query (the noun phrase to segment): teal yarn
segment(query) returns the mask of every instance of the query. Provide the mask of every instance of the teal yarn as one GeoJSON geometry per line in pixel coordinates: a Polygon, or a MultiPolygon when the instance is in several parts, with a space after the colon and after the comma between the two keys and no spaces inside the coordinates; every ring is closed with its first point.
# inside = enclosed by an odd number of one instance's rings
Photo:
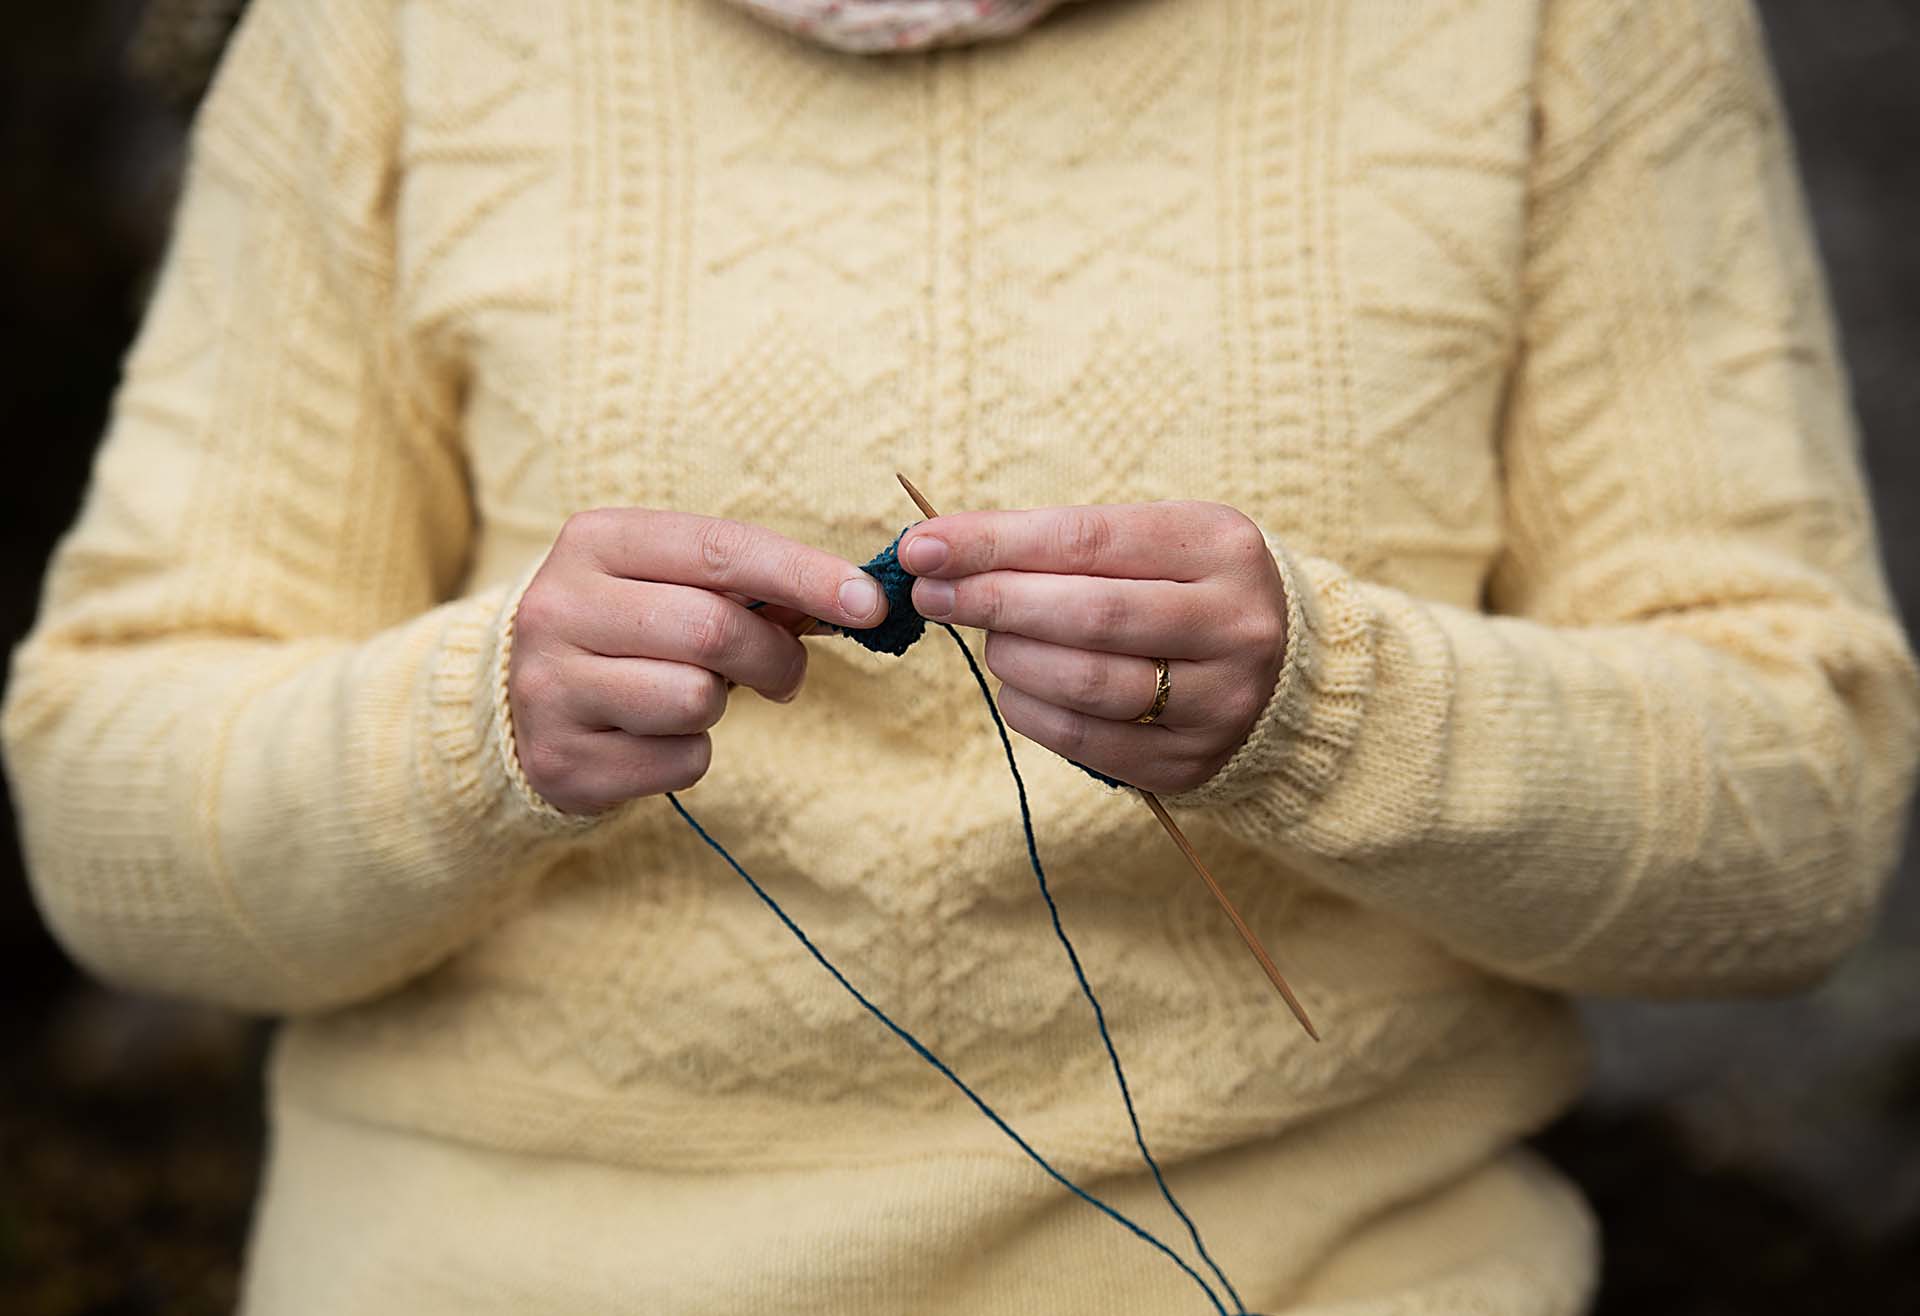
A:
{"type": "MultiPolygon", "coordinates": [[[[897,656],[903,655],[924,634],[927,621],[915,608],[912,599],[912,586],[916,577],[900,564],[897,554],[900,540],[911,526],[907,526],[890,543],[861,568],[880,584],[888,604],[887,616],[879,625],[869,628],[837,628],[843,635],[869,650],[897,656]]],[[[1069,758],[1073,766],[1111,788],[1125,788],[1126,783],[1069,758]]],[[[987,697],[990,707],[994,704],[989,690],[987,697]]]]}
{"type": "MultiPolygon", "coordinates": [[[[1029,861],[1056,935],[1093,1014],[1125,1107],[1136,1146],[1170,1209],[1184,1225],[1196,1250],[1234,1305],[1231,1315],[1212,1286],[1167,1243],[1061,1173],[940,1058],[860,991],[806,934],[783,908],[669,792],[666,799],[698,836],[728,864],[825,970],[865,1009],[952,1084],[1049,1177],[1166,1256],[1201,1289],[1218,1316],[1249,1316],[1239,1295],[1207,1249],[1192,1218],[1179,1203],[1145,1140],[1129,1085],[1100,1004],[1064,926],[1040,858],[1029,801],[1007,729],[980,665],[954,626],[940,622],[962,654],[992,718],[1015,786],[1029,861]]],[[[897,562],[898,537],[863,568],[879,582],[889,601],[888,618],[879,627],[841,631],[870,650],[898,655],[910,648],[925,631],[926,620],[911,606],[912,575],[897,562]]],[[[1077,767],[1112,787],[1126,784],[1077,763],[1077,767]]]]}
{"type": "Polygon", "coordinates": [[[1041,894],[1047,906],[1055,935],[1066,953],[1082,993],[1091,1008],[1120,1091],[1137,1148],[1154,1177],[1165,1201],[1186,1227],[1196,1249],[1233,1300],[1239,1316],[1247,1316],[1241,1299],[1207,1250],[1192,1219],[1176,1199],[1160,1167],[1146,1145],[1124,1070],[1108,1028],[1104,1011],[1094,992],[1075,948],[1067,934],[1040,859],[1030,806],[1006,725],[993,700],[984,675],[967,645],[952,626],[941,623],[960,651],[988,707],[1016,788],[1028,858],[1041,894]]]}

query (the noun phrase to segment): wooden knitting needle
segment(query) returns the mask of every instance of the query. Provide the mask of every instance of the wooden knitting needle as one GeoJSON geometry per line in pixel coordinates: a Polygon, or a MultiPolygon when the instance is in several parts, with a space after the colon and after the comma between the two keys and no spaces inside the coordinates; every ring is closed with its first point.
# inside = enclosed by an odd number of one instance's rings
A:
{"type": "MultiPolygon", "coordinates": [[[[1245,944],[1307,1034],[1317,1042],[1320,1036],[1300,1003],[1255,934],[1210,872],[1177,824],[1154,793],[1135,786],[1138,793],[1221,906],[1245,944]]],[[[896,478],[922,513],[930,519],[940,515],[905,475],[897,472],[896,478]]]]}

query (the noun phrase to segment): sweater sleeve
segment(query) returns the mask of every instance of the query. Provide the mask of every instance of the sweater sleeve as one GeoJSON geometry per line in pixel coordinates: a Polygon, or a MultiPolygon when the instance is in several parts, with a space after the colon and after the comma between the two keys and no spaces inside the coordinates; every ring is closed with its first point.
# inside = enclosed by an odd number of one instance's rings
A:
{"type": "Polygon", "coordinates": [[[1865,934],[1900,847],[1914,772],[1920,705],[1913,658],[1883,578],[1845,384],[1778,99],[1756,23],[1743,0],[1638,5],[1581,2],[1549,6],[1541,48],[1523,325],[1502,437],[1506,538],[1481,611],[1435,603],[1363,580],[1268,535],[1294,614],[1280,679],[1252,735],[1213,778],[1166,801],[1211,819],[1331,888],[1419,927],[1464,959],[1521,982],[1593,994],[1703,996],[1788,990],[1820,979],[1865,934]]]}
{"type": "Polygon", "coordinates": [[[35,627],[15,651],[4,709],[4,750],[33,892],[52,930],[77,960],[110,982],[265,1012],[313,1011],[371,997],[426,969],[482,930],[528,881],[530,851],[596,824],[558,813],[532,793],[516,765],[504,696],[504,657],[520,583],[454,599],[473,524],[457,431],[457,385],[412,359],[394,332],[397,63],[388,20],[373,0],[255,0],[236,35],[194,128],[184,193],[153,298],[126,367],[79,518],[55,550],[35,627]]]}

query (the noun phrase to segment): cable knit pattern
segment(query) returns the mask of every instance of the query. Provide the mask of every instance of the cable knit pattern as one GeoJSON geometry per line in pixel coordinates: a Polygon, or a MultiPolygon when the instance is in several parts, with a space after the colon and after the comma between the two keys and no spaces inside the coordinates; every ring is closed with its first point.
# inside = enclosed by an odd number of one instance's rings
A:
{"type": "MultiPolygon", "coordinates": [[[[1213,779],[1167,800],[1325,1032],[1305,1039],[1145,810],[1030,744],[1021,753],[1049,876],[1125,1058],[1148,1139],[1252,1311],[1378,1316],[1473,1311],[1572,1316],[1592,1291],[1595,1236],[1576,1193],[1515,1144],[1576,1097],[1584,1055],[1567,991],[1689,996],[1780,990],[1818,979],[1864,934],[1895,855],[1914,768],[1920,687],[1882,575],[1832,330],[1759,33],[1737,0],[1456,0],[1378,7],[1321,0],[1107,0],[1067,6],[1016,38],[868,60],[793,39],[715,0],[253,0],[199,120],[177,228],[78,521],[51,563],[42,616],[14,656],[1,729],[36,898],[63,944],[105,979],[276,1015],[272,1157],[248,1266],[249,1316],[347,1312],[1167,1313],[1197,1310],[1185,1278],[1042,1176],[834,985],[658,798],[575,819],[541,801],[520,769],[504,682],[518,597],[567,514],[596,505],[647,505],[750,519],[861,562],[912,517],[891,476],[904,469],[945,509],[1201,497],[1231,503],[1264,527],[1289,593],[1289,648],[1258,725],[1213,779]]],[[[1036,899],[1000,750],[964,665],[938,645],[890,658],[823,636],[794,704],[736,692],[689,806],[878,1003],[933,1047],[1059,1166],[1146,1222],[1161,1224],[1087,1012],[1036,899]]]]}

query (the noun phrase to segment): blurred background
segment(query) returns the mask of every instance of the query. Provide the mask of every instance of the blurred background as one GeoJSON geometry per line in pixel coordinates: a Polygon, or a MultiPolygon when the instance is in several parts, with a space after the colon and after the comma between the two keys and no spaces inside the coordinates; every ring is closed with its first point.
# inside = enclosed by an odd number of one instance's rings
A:
{"type": "MultiPolygon", "coordinates": [[[[1706,1316],[1831,1312],[1920,1313],[1920,885],[1911,848],[1876,937],[1815,994],[1786,1001],[1704,1005],[1589,1004],[1599,1075],[1586,1102],[1537,1141],[1586,1188],[1607,1234],[1600,1316],[1706,1316]]],[[[0,1311],[22,1316],[229,1313],[261,1151],[262,1026],[215,1012],[112,994],[81,979],[44,933],[24,886],[10,811],[0,807],[0,1311]]],[[[9,369],[0,396],[11,479],[0,486],[0,645],[9,649],[31,623],[46,554],[71,518],[171,212],[185,127],[242,0],[79,0],[59,6],[8,5],[0,54],[0,323],[9,369]]],[[[1761,0],[1844,333],[1889,568],[1910,627],[1920,611],[1920,242],[1920,8],[1906,0],[1761,0]]]]}

